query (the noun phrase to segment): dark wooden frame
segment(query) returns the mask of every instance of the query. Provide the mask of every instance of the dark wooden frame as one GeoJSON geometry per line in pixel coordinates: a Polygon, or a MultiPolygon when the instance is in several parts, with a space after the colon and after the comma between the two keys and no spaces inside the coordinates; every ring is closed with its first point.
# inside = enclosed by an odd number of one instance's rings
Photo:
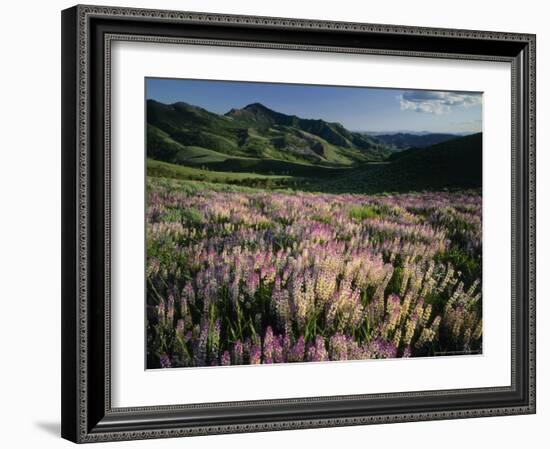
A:
{"type": "Polygon", "coordinates": [[[535,35],[523,34],[320,21],[89,6],[75,6],[62,12],[62,435],[75,442],[86,442],[287,429],[535,413],[535,35]],[[132,40],[250,47],[464,59],[508,61],[512,68],[512,274],[512,385],[508,387],[310,398],[134,408],[112,408],[110,402],[110,116],[109,112],[110,43],[115,40],[132,40]]]}

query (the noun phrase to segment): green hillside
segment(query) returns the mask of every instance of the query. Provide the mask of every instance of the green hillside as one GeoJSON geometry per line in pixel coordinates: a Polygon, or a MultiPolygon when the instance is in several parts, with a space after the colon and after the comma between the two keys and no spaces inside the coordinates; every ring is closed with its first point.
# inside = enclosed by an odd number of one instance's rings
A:
{"type": "Polygon", "coordinates": [[[241,173],[219,172],[184,166],[148,159],[147,162],[147,173],[148,177],[177,179],[195,181],[206,182],[216,184],[227,184],[269,189],[280,188],[296,188],[302,181],[301,179],[288,176],[272,176],[250,173],[241,173]]]}
{"type": "MultiPolygon", "coordinates": [[[[482,170],[481,133],[462,137],[436,134],[423,136],[417,143],[424,145],[432,141],[445,140],[430,146],[395,151],[396,140],[383,143],[376,137],[349,131],[340,124],[288,115],[274,111],[258,103],[251,104],[241,109],[232,109],[223,116],[183,102],[168,105],[152,100],[147,100],[147,141],[148,175],[153,176],[263,188],[289,188],[313,191],[333,192],[372,193],[468,188],[480,188],[482,170]]],[[[411,141],[408,136],[396,134],[393,138],[411,141]]]]}
{"type": "Polygon", "coordinates": [[[482,133],[458,138],[434,145],[427,148],[406,150],[392,156],[387,163],[379,164],[370,164],[350,170],[343,175],[327,180],[317,180],[308,184],[306,189],[318,191],[362,193],[397,192],[448,189],[471,188],[481,188],[482,182],[482,133]]]}
{"type": "Polygon", "coordinates": [[[243,166],[248,170],[269,173],[293,172],[293,168],[304,171],[304,166],[335,167],[348,167],[371,161],[380,161],[390,155],[389,147],[368,136],[349,131],[340,124],[319,120],[305,119],[279,113],[255,102],[241,109],[233,109],[224,115],[215,114],[198,107],[181,102],[168,105],[152,100],[147,100],[147,153],[150,158],[171,163],[203,167],[216,163],[216,170],[221,163],[231,159],[231,170],[240,171],[243,166]],[[265,161],[275,161],[271,165],[265,161]]]}

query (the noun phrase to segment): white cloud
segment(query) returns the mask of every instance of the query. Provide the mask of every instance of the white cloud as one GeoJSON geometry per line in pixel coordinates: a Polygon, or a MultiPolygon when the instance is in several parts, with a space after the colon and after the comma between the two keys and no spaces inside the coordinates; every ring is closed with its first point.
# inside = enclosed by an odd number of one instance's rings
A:
{"type": "Polygon", "coordinates": [[[409,110],[424,113],[438,114],[448,113],[455,107],[470,107],[481,103],[481,94],[464,94],[452,92],[430,91],[412,90],[414,91],[406,91],[398,97],[400,101],[401,110],[409,110]]]}

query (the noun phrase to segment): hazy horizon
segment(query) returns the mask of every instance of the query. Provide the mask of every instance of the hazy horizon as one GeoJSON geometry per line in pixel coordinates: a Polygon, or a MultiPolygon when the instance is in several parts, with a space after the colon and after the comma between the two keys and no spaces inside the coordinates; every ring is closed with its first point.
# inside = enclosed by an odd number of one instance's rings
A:
{"type": "Polygon", "coordinates": [[[372,133],[423,132],[460,134],[482,132],[482,94],[477,92],[466,92],[367,87],[326,86],[277,83],[146,78],[146,97],[169,105],[181,101],[200,107],[217,114],[224,114],[234,108],[242,108],[253,103],[259,103],[277,112],[309,119],[322,119],[329,122],[338,122],[351,131],[372,133]]]}

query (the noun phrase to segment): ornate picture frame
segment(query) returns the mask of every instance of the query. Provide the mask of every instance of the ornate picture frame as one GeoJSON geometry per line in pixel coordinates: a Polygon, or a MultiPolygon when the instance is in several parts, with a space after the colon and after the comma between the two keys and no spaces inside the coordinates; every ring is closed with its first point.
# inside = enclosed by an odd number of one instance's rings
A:
{"type": "Polygon", "coordinates": [[[78,443],[292,429],[507,415],[535,413],[535,36],[526,34],[323,21],[78,5],[62,12],[62,437],[78,443]],[[505,62],[511,66],[511,80],[512,215],[511,354],[511,385],[476,388],[239,401],[128,407],[113,407],[111,375],[111,245],[111,122],[110,107],[111,45],[118,40],[160,44],[185,44],[264,49],[292,50],[444,59],[505,62]]]}

